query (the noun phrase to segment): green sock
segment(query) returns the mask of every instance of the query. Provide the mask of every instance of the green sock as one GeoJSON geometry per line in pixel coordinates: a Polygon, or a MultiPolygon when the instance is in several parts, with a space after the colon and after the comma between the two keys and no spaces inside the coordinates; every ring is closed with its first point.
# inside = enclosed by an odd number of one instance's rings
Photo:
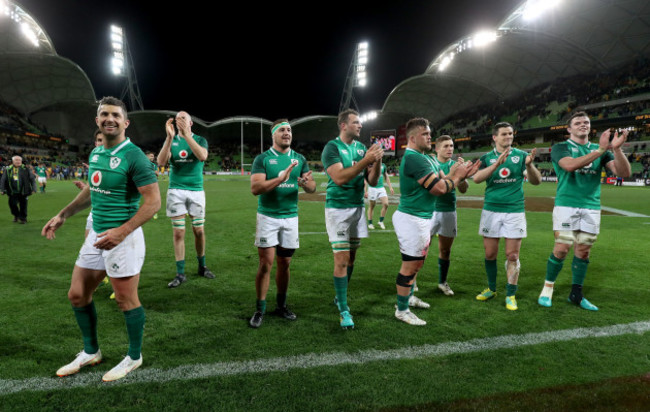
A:
{"type": "Polygon", "coordinates": [[[450,264],[450,262],[451,261],[440,258],[438,258],[439,278],[439,284],[443,284],[447,281],[447,277],[450,264]]]}
{"type": "Polygon", "coordinates": [[[397,297],[397,304],[398,310],[403,311],[407,310],[409,306],[409,296],[402,296],[398,294],[397,297]]]}
{"type": "Polygon", "coordinates": [[[583,285],[587,270],[589,260],[585,260],[574,256],[572,264],[572,284],[583,285]]]}
{"type": "Polygon", "coordinates": [[[185,271],[184,272],[185,264],[185,259],[177,261],[176,260],[177,274],[182,275],[184,275],[185,271]]]}
{"type": "Polygon", "coordinates": [[[384,221],[384,217],[380,217],[379,222],[383,222],[384,221]]]}
{"type": "Polygon", "coordinates": [[[95,354],[99,350],[97,332],[97,315],[94,303],[92,300],[86,307],[73,307],[74,314],[82,333],[84,348],[84,352],[91,354],[95,354]]]}
{"type": "Polygon", "coordinates": [[[547,262],[546,281],[551,282],[555,282],[563,266],[564,259],[556,258],[552,252],[547,262]]]}
{"type": "Polygon", "coordinates": [[[491,291],[496,291],[497,268],[497,263],[496,259],[494,260],[489,260],[485,259],[485,266],[488,282],[488,286],[491,291]]]}
{"type": "Polygon", "coordinates": [[[513,296],[515,295],[518,288],[518,285],[515,285],[508,283],[506,285],[506,296],[513,296]]]}
{"type": "Polygon", "coordinates": [[[141,306],[134,309],[124,312],[129,343],[128,355],[134,360],[140,359],[141,354],[143,336],[145,321],[145,312],[142,306],[141,306]]]}
{"type": "Polygon", "coordinates": [[[256,303],[256,310],[264,314],[266,310],[266,300],[257,300],[256,303]]]}
{"type": "Polygon", "coordinates": [[[350,282],[352,275],[354,267],[354,265],[349,265],[351,266],[347,266],[347,279],[348,283],[350,282]]]}
{"type": "Polygon", "coordinates": [[[336,295],[338,307],[340,312],[349,311],[349,308],[347,304],[347,297],[348,281],[346,277],[338,277],[334,276],[334,284],[336,295]]]}
{"type": "Polygon", "coordinates": [[[287,294],[285,293],[277,293],[276,298],[277,307],[279,308],[283,308],[286,307],[286,302],[287,294]]]}
{"type": "Polygon", "coordinates": [[[197,256],[198,264],[199,268],[202,268],[206,266],[205,261],[205,255],[200,257],[197,256]]]}
{"type": "Polygon", "coordinates": [[[369,219],[368,221],[368,225],[372,225],[372,219],[369,219]]]}

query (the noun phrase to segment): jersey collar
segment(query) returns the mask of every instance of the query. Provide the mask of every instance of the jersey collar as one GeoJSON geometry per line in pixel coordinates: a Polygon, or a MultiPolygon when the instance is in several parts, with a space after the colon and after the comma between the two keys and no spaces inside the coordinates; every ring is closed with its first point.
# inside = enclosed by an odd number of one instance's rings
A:
{"type": "Polygon", "coordinates": [[[270,151],[277,157],[278,157],[282,155],[287,155],[291,157],[293,151],[291,148],[286,152],[288,153],[280,153],[276,151],[276,150],[271,147],[269,150],[270,151]]]}
{"type": "Polygon", "coordinates": [[[130,140],[131,139],[127,137],[125,140],[113,149],[110,151],[111,155],[115,155],[123,148],[127,145],[131,143],[130,140]]]}

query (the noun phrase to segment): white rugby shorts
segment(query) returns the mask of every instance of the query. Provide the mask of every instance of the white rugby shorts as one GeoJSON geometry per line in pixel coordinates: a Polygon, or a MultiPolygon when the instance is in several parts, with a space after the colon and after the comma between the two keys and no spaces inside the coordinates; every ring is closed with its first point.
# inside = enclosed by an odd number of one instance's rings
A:
{"type": "Polygon", "coordinates": [[[365,219],[365,207],[358,207],[356,208],[345,208],[341,209],[333,208],[325,208],[326,227],[330,242],[348,241],[355,238],[364,238],[368,237],[368,232],[367,223],[365,219]]]}
{"type": "Polygon", "coordinates": [[[167,193],[166,206],[166,215],[169,217],[184,216],[186,213],[193,217],[205,218],[205,191],[194,191],[179,189],[169,189],[167,193]]]}
{"type": "Polygon", "coordinates": [[[368,187],[368,200],[371,201],[376,201],[381,198],[384,197],[388,197],[387,193],[384,187],[378,188],[368,187]]]}
{"type": "Polygon", "coordinates": [[[435,235],[435,234],[450,238],[455,238],[457,235],[457,215],[456,211],[450,211],[446,212],[434,211],[432,218],[433,219],[432,234],[435,235]]]}
{"type": "Polygon", "coordinates": [[[579,208],[556,206],[553,210],[553,231],[580,231],[595,234],[599,234],[601,218],[601,212],[598,210],[579,208]]]}
{"type": "Polygon", "coordinates": [[[255,246],[263,248],[279,246],[286,249],[299,249],[299,238],[298,217],[284,218],[274,218],[258,213],[256,227],[255,246]]]}
{"type": "Polygon", "coordinates": [[[478,234],[490,238],[499,238],[518,239],[527,237],[527,228],[525,214],[524,212],[518,213],[505,213],[482,210],[478,234]]]}
{"type": "Polygon", "coordinates": [[[97,241],[97,233],[91,229],[80,251],[75,265],[83,268],[95,270],[105,270],[108,276],[112,278],[117,278],[130,277],[139,274],[143,265],[145,256],[145,244],[143,232],[141,227],[139,227],[125,238],[121,243],[111,250],[101,250],[93,246],[97,241]]]}
{"type": "Polygon", "coordinates": [[[431,241],[433,224],[433,219],[426,219],[401,212],[397,209],[392,216],[392,221],[398,241],[399,247],[402,254],[414,257],[426,257],[428,252],[431,241]]]}

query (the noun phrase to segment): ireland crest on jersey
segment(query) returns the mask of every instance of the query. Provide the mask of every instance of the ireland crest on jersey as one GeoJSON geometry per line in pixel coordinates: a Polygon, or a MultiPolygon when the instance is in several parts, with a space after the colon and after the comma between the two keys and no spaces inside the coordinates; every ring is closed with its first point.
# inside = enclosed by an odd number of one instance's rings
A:
{"type": "Polygon", "coordinates": [[[520,156],[512,156],[511,159],[514,164],[518,164],[520,160],[520,156]]]}
{"type": "Polygon", "coordinates": [[[111,169],[114,169],[118,167],[121,162],[121,159],[117,157],[111,157],[110,162],[109,164],[111,169]]]}

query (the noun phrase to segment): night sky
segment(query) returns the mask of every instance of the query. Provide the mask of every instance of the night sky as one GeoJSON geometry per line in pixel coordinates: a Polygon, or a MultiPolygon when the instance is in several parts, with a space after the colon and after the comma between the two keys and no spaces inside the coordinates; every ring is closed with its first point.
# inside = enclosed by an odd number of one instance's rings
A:
{"type": "Polygon", "coordinates": [[[357,42],[369,41],[368,87],[354,90],[361,112],[380,109],[390,93],[400,82],[422,73],[442,49],[451,42],[484,28],[495,28],[522,0],[458,0],[440,5],[438,1],[350,2],[274,2],[274,6],[237,2],[222,3],[187,0],[168,6],[145,6],[143,1],[22,0],[17,2],[39,22],[51,39],[58,54],[76,63],[86,72],[98,97],[121,94],[123,83],[111,74],[109,64],[110,55],[109,26],[113,24],[123,26],[132,54],[145,110],[182,110],[209,122],[232,116],[257,116],[272,120],[282,117],[293,119],[313,115],[336,115],[347,73],[357,42]],[[218,6],[228,4],[228,12],[218,6]]]}

